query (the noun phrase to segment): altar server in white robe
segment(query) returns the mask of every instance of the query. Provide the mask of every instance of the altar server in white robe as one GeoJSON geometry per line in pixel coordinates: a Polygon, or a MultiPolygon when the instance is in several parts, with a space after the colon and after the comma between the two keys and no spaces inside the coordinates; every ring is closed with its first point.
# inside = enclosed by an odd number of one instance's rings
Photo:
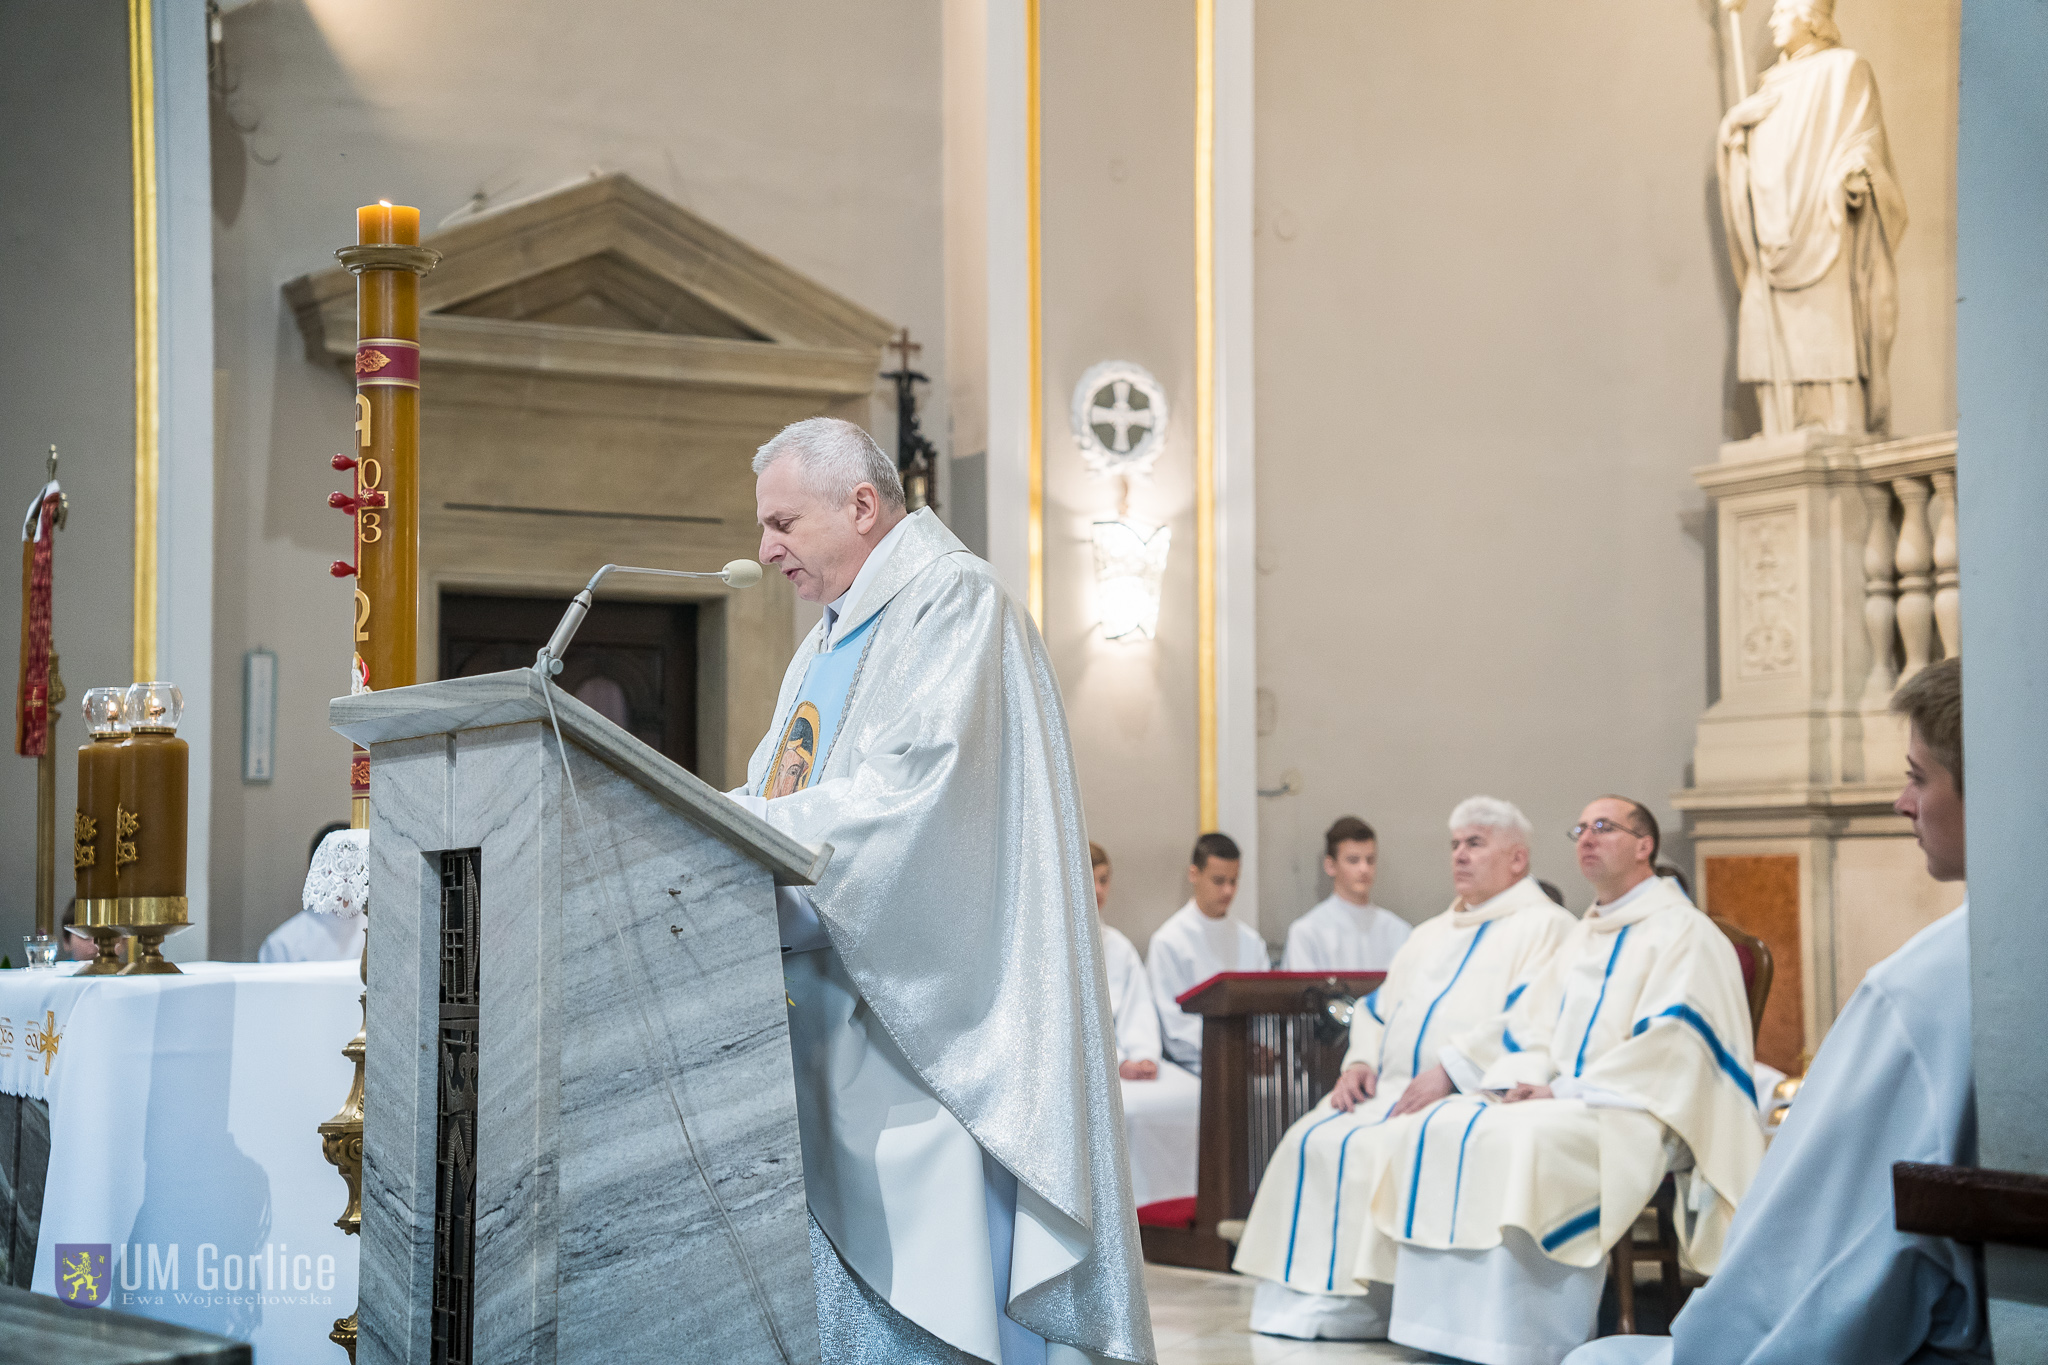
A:
{"type": "Polygon", "coordinates": [[[1480,795],[1461,802],[1450,815],[1451,876],[1457,896],[1446,911],[1419,926],[1397,954],[1382,985],[1353,1009],[1350,1043],[1337,1087],[1284,1135],[1262,1179],[1233,1265],[1238,1272],[1261,1277],[1250,1318],[1254,1331],[1299,1338],[1374,1339],[1385,1337],[1396,1247],[1373,1228],[1370,1211],[1391,1138],[1399,1131],[1386,1118],[1410,1079],[1451,1037],[1498,1014],[1541,972],[1575,922],[1528,876],[1530,824],[1515,805],[1480,795]]]}
{"type": "Polygon", "coordinates": [[[1115,1079],[1115,1045],[1076,780],[1056,677],[1031,619],[928,509],[906,517],[895,464],[852,423],[818,417],[786,428],[754,456],[762,561],[827,610],[790,662],[770,729],[751,758],[742,800],[799,842],[835,850],[815,888],[778,897],[821,1333],[826,1360],[1073,1365],[1104,1359],[1151,1361],[1153,1353],[1115,1079]]]}
{"type": "MultiPolygon", "coordinates": [[[[1892,1186],[1893,1162],[1975,1165],[1968,905],[1929,926],[1867,974],[1830,1030],[1729,1231],[1719,1270],[1673,1322],[1672,1338],[1614,1337],[1580,1348],[1570,1365],[1632,1365],[1636,1362],[1730,1365],[1801,1365],[1815,1361],[1854,1361],[1862,1365],[1991,1360],[1979,1255],[1967,1244],[1896,1230],[1892,1186]]],[[[1966,874],[1960,663],[1946,660],[1924,670],[1901,688],[1892,705],[1910,719],[1907,784],[1894,808],[1910,819],[1932,878],[1959,883],[1966,874]]]]}
{"type": "MultiPolygon", "coordinates": [[[[259,947],[258,962],[266,964],[359,959],[363,954],[367,931],[367,917],[361,914],[345,917],[318,911],[308,904],[269,934],[259,947]]],[[[350,828],[346,823],[336,822],[323,827],[314,837],[309,852],[309,866],[327,835],[350,828]]]]}
{"type": "Polygon", "coordinates": [[[1410,1114],[1373,1205],[1378,1232],[1400,1242],[1389,1337],[1402,1344],[1488,1365],[1554,1365],[1593,1334],[1609,1248],[1629,1231],[1668,1171],[1677,1176],[1681,1258],[1701,1274],[1714,1272],[1732,1212],[1750,1187],[1763,1147],[1752,1074],[1752,1027],[1740,967],[1728,938],[1669,881],[1652,875],[1658,839],[1648,808],[1625,798],[1605,796],[1589,804],[1572,830],[1580,866],[1599,896],[1533,985],[1503,1014],[1454,1038],[1438,1052],[1439,1065],[1412,1083],[1394,1112],[1410,1114]]]}
{"type": "Polygon", "coordinates": [[[1332,894],[1289,926],[1281,970],[1307,972],[1386,971],[1413,928],[1406,920],[1371,901],[1378,854],[1377,835],[1370,825],[1356,816],[1342,816],[1326,831],[1323,870],[1333,883],[1332,894]]]}
{"type": "Polygon", "coordinates": [[[1228,914],[1236,892],[1241,863],[1240,849],[1227,835],[1213,832],[1202,835],[1194,845],[1189,872],[1191,899],[1152,934],[1147,963],[1159,1012],[1166,1058],[1200,1076],[1203,1016],[1182,1011],[1178,996],[1222,971],[1269,971],[1271,963],[1267,945],[1254,929],[1228,914]]]}
{"type": "MultiPolygon", "coordinates": [[[[1135,1202],[1140,1209],[1153,1202],[1194,1197],[1196,1192],[1199,1133],[1200,1084],[1194,1075],[1164,1059],[1157,1009],[1144,963],[1126,935],[1105,922],[1101,927],[1117,1047],[1118,1067],[1135,1202]]],[[[1090,843],[1098,911],[1106,909],[1113,872],[1109,857],[1099,844],[1090,843]]]]}

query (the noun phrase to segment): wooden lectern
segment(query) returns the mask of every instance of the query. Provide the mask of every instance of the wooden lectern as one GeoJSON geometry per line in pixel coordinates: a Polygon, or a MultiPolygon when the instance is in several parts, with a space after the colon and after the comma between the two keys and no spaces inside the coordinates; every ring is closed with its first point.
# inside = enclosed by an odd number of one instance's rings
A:
{"type": "Polygon", "coordinates": [[[672,1360],[815,1365],[820,1352],[773,886],[811,884],[831,854],[795,843],[557,688],[552,700],[574,781],[572,794],[539,678],[523,670],[348,696],[331,703],[332,728],[372,752],[370,945],[359,1348],[361,1365],[672,1360]]]}

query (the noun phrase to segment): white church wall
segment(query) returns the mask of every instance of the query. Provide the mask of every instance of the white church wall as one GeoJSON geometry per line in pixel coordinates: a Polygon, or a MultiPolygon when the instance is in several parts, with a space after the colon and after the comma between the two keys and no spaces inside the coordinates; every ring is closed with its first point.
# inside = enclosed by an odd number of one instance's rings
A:
{"type": "Polygon", "coordinates": [[[1154,929],[1185,902],[1187,856],[1197,834],[1194,555],[1193,16],[1191,7],[1105,7],[1076,0],[1051,0],[1042,6],[1044,295],[1045,636],[1066,698],[1090,835],[1110,853],[1117,875],[1108,917],[1143,949],[1154,929]],[[1157,638],[1149,642],[1105,640],[1096,624],[1091,523],[1116,515],[1115,484],[1086,472],[1070,430],[1067,405],[1087,366],[1107,358],[1145,365],[1165,387],[1173,417],[1167,445],[1150,478],[1132,482],[1130,518],[1173,528],[1157,638]]]}
{"type": "Polygon", "coordinates": [[[1956,159],[1958,127],[1961,0],[1843,0],[1835,10],[1844,43],[1870,60],[1879,86],[1894,161],[1911,220],[1897,252],[1900,320],[1891,366],[1893,381],[1893,432],[1904,437],[1956,428],[1956,159]]]}
{"type": "MultiPolygon", "coordinates": [[[[1712,136],[1726,101],[1715,11],[1611,2],[1557,11],[1474,6],[1385,8],[1320,2],[1260,8],[1257,34],[1260,686],[1267,695],[1261,772],[1301,771],[1302,793],[1264,802],[1264,929],[1269,939],[1322,894],[1319,833],[1336,814],[1359,813],[1382,830],[1381,900],[1417,920],[1449,901],[1443,820],[1457,798],[1482,790],[1518,801],[1537,824],[1536,869],[1580,905],[1588,896],[1561,833],[1589,796],[1617,790],[1646,800],[1666,826],[1668,859],[1687,867],[1691,855],[1669,794],[1685,783],[1694,723],[1708,697],[1711,515],[1688,473],[1755,417],[1732,383],[1733,290],[1720,231],[1712,136]]],[[[1901,257],[1901,331],[1893,366],[1900,430],[1938,429],[1953,418],[1954,7],[1863,0],[1840,7],[1845,37],[1873,59],[1914,221],[1901,257]]]]}
{"type": "MultiPolygon", "coordinates": [[[[13,546],[22,514],[44,482],[47,446],[57,444],[72,513],[54,548],[53,643],[69,693],[56,734],[60,850],[76,802],[74,749],[86,741],[77,703],[88,685],[124,685],[133,679],[134,341],[129,59],[125,14],[119,6],[70,7],[10,6],[0,54],[0,112],[11,131],[0,150],[0,296],[0,480],[13,546]]],[[[21,937],[34,929],[36,762],[15,756],[10,748],[0,756],[0,825],[13,833],[0,848],[0,952],[21,963],[21,937]]],[[[20,595],[13,586],[0,594],[10,710],[19,666],[20,595]]],[[[72,887],[68,856],[57,864],[57,907],[60,917],[72,887]]]]}
{"type": "MultiPolygon", "coordinates": [[[[232,755],[216,758],[214,955],[246,958],[295,907],[309,838],[324,821],[347,818],[347,745],[326,728],[326,702],[345,685],[349,588],[325,568],[347,552],[346,522],[323,504],[336,479],[326,462],[348,433],[350,386],[333,367],[308,362],[278,285],[330,262],[332,249],[353,240],[353,207],[380,197],[419,205],[428,231],[480,193],[494,204],[550,189],[597,168],[623,171],[875,312],[908,325],[927,348],[917,362],[934,379],[924,424],[942,443],[946,428],[941,260],[939,14],[932,0],[837,8],[791,3],[679,7],[641,0],[608,7],[600,22],[530,0],[505,0],[481,23],[475,7],[439,0],[407,6],[402,30],[379,11],[326,0],[266,0],[226,15],[228,101],[214,111],[218,350],[222,381],[215,650],[219,676],[235,678],[242,651],[262,644],[280,654],[277,777],[270,787],[243,787],[232,755]]],[[[231,735],[240,721],[229,696],[216,705],[216,730],[231,735]]]]}

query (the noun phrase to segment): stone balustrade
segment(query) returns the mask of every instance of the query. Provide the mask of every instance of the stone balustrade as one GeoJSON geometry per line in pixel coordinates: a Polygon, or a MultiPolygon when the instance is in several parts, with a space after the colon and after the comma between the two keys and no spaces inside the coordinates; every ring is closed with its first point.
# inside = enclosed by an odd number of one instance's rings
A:
{"type": "Polygon", "coordinates": [[[1859,448],[1856,458],[1868,520],[1864,544],[1864,623],[1872,658],[1865,696],[1889,698],[1895,687],[1934,660],[1960,656],[1960,607],[1956,528],[1955,436],[1951,432],[1940,437],[1891,442],[1859,448]]]}
{"type": "Polygon", "coordinates": [[[1804,431],[1723,445],[1718,461],[1693,472],[1714,503],[1718,662],[1714,700],[1699,720],[1690,784],[1672,798],[1687,815],[1704,903],[1771,942],[1787,992],[1773,1004],[1782,1066],[1796,1037],[1812,1048],[1867,968],[1956,901],[1957,892],[1927,880],[1909,828],[1890,808],[1905,778],[1905,730],[1888,706],[1899,684],[1935,660],[1961,654],[1954,432],[1883,441],[1804,431]]]}

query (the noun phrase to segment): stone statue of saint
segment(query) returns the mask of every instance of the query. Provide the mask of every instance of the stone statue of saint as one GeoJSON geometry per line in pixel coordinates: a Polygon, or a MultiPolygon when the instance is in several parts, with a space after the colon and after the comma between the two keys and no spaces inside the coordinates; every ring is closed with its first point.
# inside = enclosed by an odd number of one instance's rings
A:
{"type": "Polygon", "coordinates": [[[1770,18],[1772,37],[1784,55],[1764,75],[1756,92],[1729,109],[1719,129],[1718,165],[1728,243],[1740,292],[1737,351],[1737,378],[1755,384],[1766,436],[1812,427],[1848,434],[1887,431],[1890,401],[1887,367],[1897,319],[1895,252],[1908,220],[1892,163],[1874,77],[1867,60],[1841,46],[1832,0],[1776,0],[1770,18]]]}

